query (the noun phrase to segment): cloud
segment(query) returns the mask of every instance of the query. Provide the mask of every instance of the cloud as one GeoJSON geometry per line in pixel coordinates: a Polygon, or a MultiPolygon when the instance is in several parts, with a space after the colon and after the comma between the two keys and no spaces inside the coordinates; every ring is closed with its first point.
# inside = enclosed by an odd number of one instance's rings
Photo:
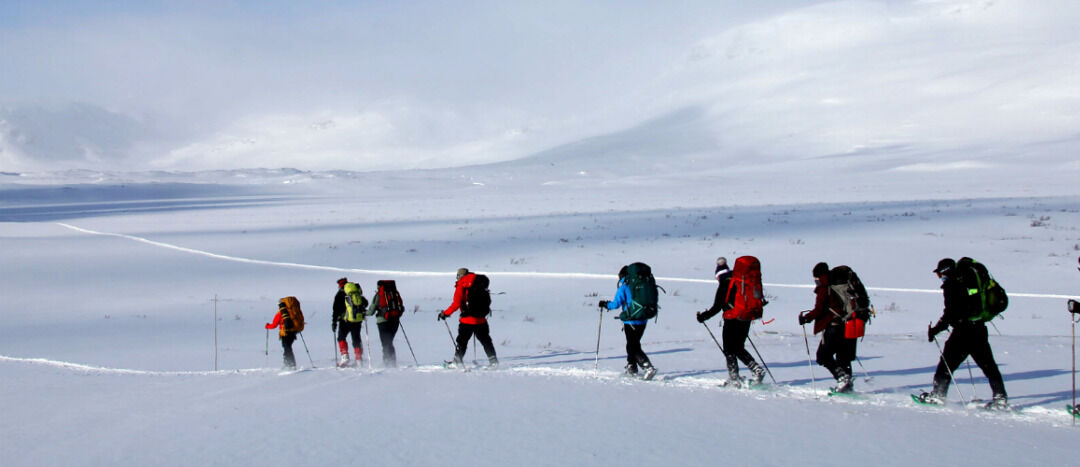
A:
{"type": "Polygon", "coordinates": [[[771,156],[804,157],[899,145],[930,151],[968,146],[1021,144],[1073,134],[1080,123],[1080,90],[1072,82],[1080,68],[1077,10],[1068,1],[937,1],[744,2],[691,1],[657,5],[619,2],[372,2],[318,5],[277,2],[118,3],[93,8],[77,1],[51,15],[15,14],[0,23],[0,61],[20,65],[0,71],[0,102],[33,109],[35,102],[80,103],[138,124],[122,132],[63,128],[58,138],[67,149],[52,153],[15,143],[4,153],[42,161],[179,169],[267,166],[373,169],[447,166],[506,160],[633,128],[684,108],[704,109],[701,133],[713,132],[717,150],[745,148],[771,156]],[[73,134],[82,134],[95,151],[71,158],[73,134]]]}

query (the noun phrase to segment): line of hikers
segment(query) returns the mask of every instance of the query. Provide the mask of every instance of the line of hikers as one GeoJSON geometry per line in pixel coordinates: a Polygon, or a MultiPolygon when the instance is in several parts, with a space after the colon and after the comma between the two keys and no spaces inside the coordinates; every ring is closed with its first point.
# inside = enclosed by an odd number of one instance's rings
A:
{"type": "MultiPolygon", "coordinates": [[[[366,317],[375,316],[382,347],[383,364],[387,368],[397,367],[396,352],[393,342],[399,329],[404,331],[400,320],[404,313],[404,304],[394,280],[378,280],[376,293],[370,302],[364,297],[361,286],[344,277],[337,280],[338,288],[332,307],[332,329],[339,354],[337,363],[338,367],[359,366],[363,359],[363,348],[361,334],[363,323],[366,317]],[[347,338],[351,338],[353,354],[351,361],[347,338]]],[[[454,298],[450,306],[437,315],[438,320],[443,321],[460,309],[459,325],[454,358],[447,366],[461,366],[467,349],[468,341],[475,336],[483,347],[489,360],[488,367],[497,367],[498,361],[486,317],[491,313],[488,277],[461,268],[457,271],[454,298]]],[[[302,338],[305,322],[298,300],[294,297],[285,297],[278,302],[279,310],[272,322],[264,324],[266,329],[278,328],[283,351],[284,367],[288,369],[296,369],[296,361],[292,346],[298,335],[302,338]]]]}
{"type": "MultiPolygon", "coordinates": [[[[966,256],[958,261],[948,258],[941,259],[933,271],[942,281],[945,308],[937,323],[927,329],[928,342],[936,342],[936,335],[952,327],[933,378],[933,389],[915,397],[922,403],[943,404],[955,370],[970,355],[987,377],[994,396],[986,408],[1007,409],[1007,393],[989,343],[986,323],[1004,310],[1008,301],[1004,290],[993,278],[985,266],[966,256]]],[[[836,381],[833,393],[848,394],[854,390],[852,362],[856,360],[857,339],[863,336],[873,311],[866,288],[850,266],[830,267],[822,261],[810,270],[816,285],[814,307],[797,315],[810,354],[805,325],[813,322],[813,334],[823,334],[816,353],[817,363],[827,369],[836,381]]],[[[752,321],[762,318],[766,301],[762,286],[760,261],[752,256],[740,256],[730,270],[725,257],[717,258],[715,277],[718,283],[712,307],[695,314],[701,324],[722,312],[722,345],[717,342],[727,361],[728,385],[745,386],[761,384],[769,371],[763,360],[760,364],[745,348],[752,321]],[[740,360],[752,374],[748,381],[739,376],[740,360]]],[[[369,304],[359,285],[341,277],[333,305],[332,327],[340,355],[338,366],[357,365],[364,358],[359,329],[365,317],[376,315],[385,367],[396,367],[396,354],[393,343],[405,307],[393,280],[380,280],[373,300],[369,304]],[[350,362],[346,339],[352,338],[354,360],[350,362]]],[[[626,375],[652,380],[657,370],[640,346],[648,321],[658,313],[658,286],[648,265],[638,262],[621,267],[615,298],[597,302],[602,311],[621,309],[618,319],[622,321],[626,342],[626,375]]],[[[499,365],[486,317],[492,312],[488,277],[461,268],[457,271],[453,303],[436,315],[441,322],[460,310],[454,358],[444,363],[449,367],[462,366],[468,342],[474,335],[487,353],[489,368],[499,365]]],[[[303,328],[303,316],[295,297],[284,297],[279,303],[279,312],[266,329],[279,328],[286,367],[296,368],[291,346],[303,328]]]]}

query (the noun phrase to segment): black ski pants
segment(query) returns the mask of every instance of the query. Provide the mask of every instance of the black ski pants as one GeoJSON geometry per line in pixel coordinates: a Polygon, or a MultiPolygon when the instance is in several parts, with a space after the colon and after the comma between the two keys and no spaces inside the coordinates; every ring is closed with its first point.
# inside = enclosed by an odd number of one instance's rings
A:
{"type": "Polygon", "coordinates": [[[944,349],[934,376],[934,391],[943,396],[946,394],[951,380],[951,375],[967,357],[971,356],[987,378],[994,396],[1006,396],[1003,379],[995,360],[988,339],[988,331],[984,323],[961,323],[953,326],[953,330],[944,345],[944,349]]]}
{"type": "Polygon", "coordinates": [[[379,332],[382,349],[383,361],[385,367],[396,367],[396,353],[393,342],[400,325],[400,321],[395,319],[386,321],[377,324],[379,332]]]}
{"type": "Polygon", "coordinates": [[[738,374],[738,361],[742,361],[748,368],[757,364],[753,357],[745,348],[745,344],[748,337],[752,321],[748,321],[733,319],[725,319],[722,331],[722,340],[729,373],[738,374]]]}
{"type": "Polygon", "coordinates": [[[837,379],[842,375],[852,376],[852,361],[856,358],[857,339],[849,339],[845,337],[845,327],[841,325],[834,325],[830,324],[823,332],[821,341],[816,353],[817,362],[824,367],[837,379]]]}
{"type": "Polygon", "coordinates": [[[490,362],[497,360],[496,353],[490,334],[489,324],[485,322],[480,324],[468,324],[459,322],[459,332],[456,341],[455,361],[463,361],[469,341],[474,335],[483,347],[490,362]]]}
{"type": "Polygon", "coordinates": [[[639,367],[645,367],[652,366],[648,356],[642,351],[641,343],[647,324],[632,324],[624,323],[623,330],[626,337],[626,343],[627,361],[630,368],[635,371],[639,367]]]}
{"type": "Polygon", "coordinates": [[[346,342],[346,337],[351,336],[353,348],[362,348],[361,331],[363,322],[357,322],[355,323],[342,320],[338,322],[337,341],[340,342],[346,342]]]}
{"type": "Polygon", "coordinates": [[[285,336],[280,337],[283,349],[284,366],[295,369],[296,365],[295,357],[293,351],[292,346],[296,339],[296,333],[286,333],[285,336]]]}

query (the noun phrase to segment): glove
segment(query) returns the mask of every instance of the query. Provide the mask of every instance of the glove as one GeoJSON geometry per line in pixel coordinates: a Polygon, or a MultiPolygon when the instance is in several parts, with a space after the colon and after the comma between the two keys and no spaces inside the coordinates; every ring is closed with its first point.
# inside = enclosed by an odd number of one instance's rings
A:
{"type": "Polygon", "coordinates": [[[943,323],[939,321],[939,323],[932,327],[928,327],[928,342],[932,342],[935,340],[935,336],[942,331],[948,326],[943,323]]]}
{"type": "Polygon", "coordinates": [[[705,322],[705,318],[703,316],[702,312],[697,312],[696,315],[696,319],[699,323],[703,323],[705,322]]]}
{"type": "Polygon", "coordinates": [[[609,301],[605,300],[600,300],[598,303],[598,307],[602,309],[608,309],[608,305],[609,301]]]}
{"type": "Polygon", "coordinates": [[[441,321],[445,321],[447,319],[447,315],[442,312],[439,312],[437,318],[437,320],[441,321]]]}
{"type": "Polygon", "coordinates": [[[337,325],[337,321],[333,321],[332,324],[332,329],[336,334],[337,325]]]}
{"type": "Polygon", "coordinates": [[[810,321],[806,317],[804,313],[800,313],[798,317],[798,321],[800,325],[804,325],[808,323],[810,321]]]}

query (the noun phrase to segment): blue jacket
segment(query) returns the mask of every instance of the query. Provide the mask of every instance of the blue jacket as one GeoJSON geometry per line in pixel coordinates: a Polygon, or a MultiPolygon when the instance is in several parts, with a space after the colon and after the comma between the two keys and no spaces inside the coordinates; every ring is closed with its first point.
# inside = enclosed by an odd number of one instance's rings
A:
{"type": "MultiPolygon", "coordinates": [[[[608,302],[607,307],[610,310],[622,308],[625,314],[626,308],[631,303],[631,292],[624,279],[620,279],[617,291],[613,300],[608,302]]],[[[647,323],[647,320],[623,320],[623,324],[638,325],[643,325],[647,323]]]]}

